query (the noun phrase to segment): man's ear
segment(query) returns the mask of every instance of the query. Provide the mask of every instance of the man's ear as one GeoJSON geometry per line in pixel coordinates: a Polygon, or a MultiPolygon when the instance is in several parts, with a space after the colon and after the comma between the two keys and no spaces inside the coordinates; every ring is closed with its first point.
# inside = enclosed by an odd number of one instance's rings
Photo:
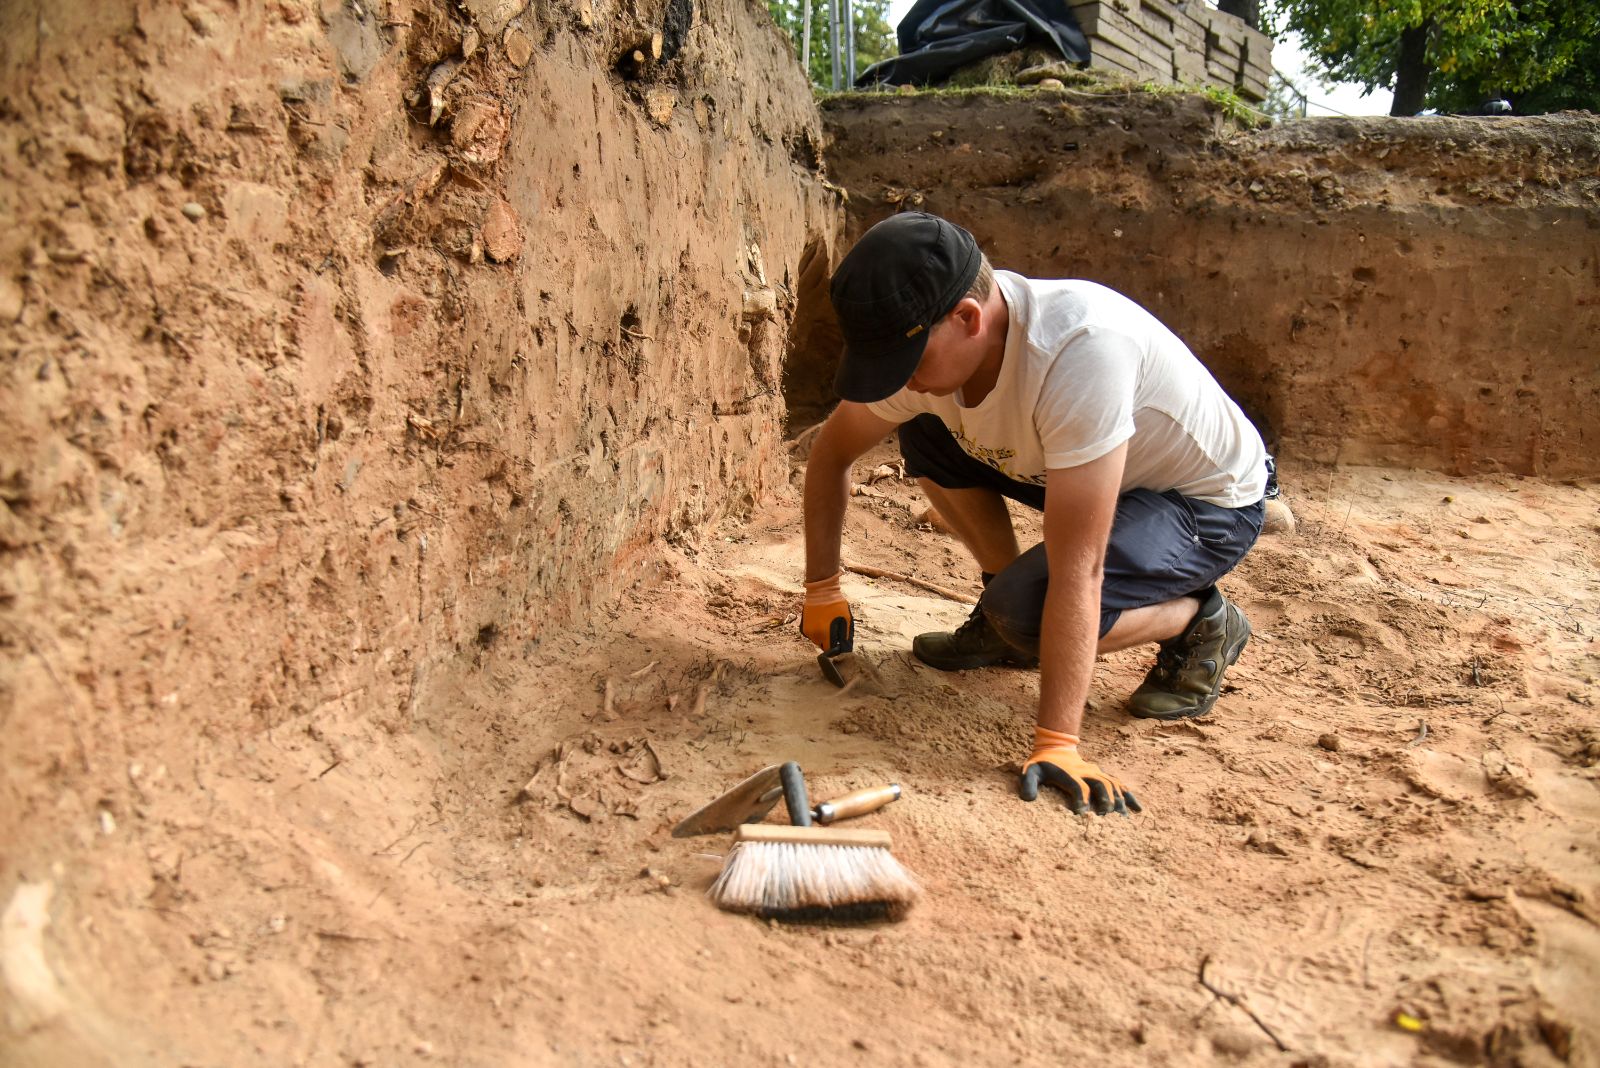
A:
{"type": "Polygon", "coordinates": [[[964,333],[970,337],[976,336],[981,329],[983,320],[983,311],[981,303],[971,296],[967,296],[960,301],[950,313],[951,317],[959,323],[964,333]]]}

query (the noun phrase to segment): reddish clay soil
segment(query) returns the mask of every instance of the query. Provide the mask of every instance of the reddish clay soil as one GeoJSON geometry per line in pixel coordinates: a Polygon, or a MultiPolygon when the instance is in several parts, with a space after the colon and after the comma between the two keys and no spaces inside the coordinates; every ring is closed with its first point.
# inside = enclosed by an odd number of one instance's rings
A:
{"type": "MultiPolygon", "coordinates": [[[[1433,125],[1410,140],[1392,123],[1228,132],[1204,104],[1174,100],[847,101],[823,127],[789,51],[758,5],[703,0],[679,50],[625,74],[617,62],[682,22],[681,1],[283,0],[268,3],[12,0],[0,6],[0,833],[0,1063],[57,1066],[1250,1064],[1315,1066],[1600,1064],[1600,802],[1593,703],[1600,690],[1600,488],[1594,484],[1596,119],[1433,125]],[[1150,652],[1104,661],[1084,744],[1138,791],[1144,815],[1094,819],[1014,797],[1038,688],[1029,671],[933,672],[908,658],[911,636],[958,622],[967,606],[898,581],[847,578],[860,623],[859,682],[832,689],[797,632],[800,449],[786,455],[779,423],[821,404],[827,324],[814,308],[850,231],[916,198],[973,226],[1001,266],[1117,284],[1170,320],[1279,439],[1298,532],[1264,540],[1227,585],[1257,630],[1216,712],[1194,724],[1134,722],[1121,709],[1150,652]],[[704,897],[728,842],[670,838],[672,824],[757,767],[798,759],[816,796],[896,780],[906,798],[859,824],[886,829],[926,896],[900,925],[785,928],[717,911],[704,897]],[[1085,223],[1024,257],[1042,214],[1085,223]]],[[[976,573],[949,537],[915,522],[924,505],[883,448],[860,464],[847,559],[975,593],[976,573]]]]}

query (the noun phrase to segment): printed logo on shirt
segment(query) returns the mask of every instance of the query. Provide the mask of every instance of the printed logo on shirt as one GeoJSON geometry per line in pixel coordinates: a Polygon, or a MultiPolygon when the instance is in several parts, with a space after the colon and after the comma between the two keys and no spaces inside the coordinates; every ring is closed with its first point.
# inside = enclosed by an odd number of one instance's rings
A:
{"type": "Polygon", "coordinates": [[[969,455],[1013,480],[1041,486],[1046,484],[1046,478],[1043,473],[1032,475],[1021,475],[1014,472],[1009,461],[1016,456],[1015,450],[1007,448],[997,448],[985,446],[967,437],[961,428],[951,428],[951,432],[962,449],[969,455]]]}

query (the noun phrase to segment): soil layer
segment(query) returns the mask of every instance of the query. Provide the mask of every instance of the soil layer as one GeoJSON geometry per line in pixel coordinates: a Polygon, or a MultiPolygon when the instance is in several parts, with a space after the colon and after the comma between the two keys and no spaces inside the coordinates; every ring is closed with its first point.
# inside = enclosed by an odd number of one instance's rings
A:
{"type": "Polygon", "coordinates": [[[125,791],[128,765],[188,767],[202,750],[337,708],[400,740],[431,698],[434,669],[504,644],[528,650],[655,573],[657,546],[752,505],[782,483],[780,367],[802,254],[826,260],[839,212],[820,175],[818,118],[783,38],[763,15],[735,5],[627,5],[282,0],[272,3],[8,3],[0,91],[0,670],[7,742],[0,836],[25,857],[50,837],[27,829],[69,789],[89,802],[125,791]],[[619,69],[641,46],[651,58],[619,69]]]}

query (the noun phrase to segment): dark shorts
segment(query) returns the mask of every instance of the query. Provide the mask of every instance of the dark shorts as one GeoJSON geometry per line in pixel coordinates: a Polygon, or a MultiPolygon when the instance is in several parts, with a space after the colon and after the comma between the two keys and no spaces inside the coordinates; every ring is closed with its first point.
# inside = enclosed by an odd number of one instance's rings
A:
{"type": "MultiPolygon", "coordinates": [[[[1232,509],[1189,498],[1179,493],[1132,489],[1120,495],[1107,549],[1101,595],[1100,635],[1107,633],[1124,611],[1206,591],[1241,560],[1259,536],[1264,514],[1263,502],[1232,509]]],[[[948,489],[987,488],[1038,511],[1044,509],[1045,487],[1012,479],[964,452],[939,417],[925,414],[899,426],[899,441],[908,476],[926,478],[948,489]]],[[[1046,550],[1042,543],[1026,551],[991,580],[979,602],[986,616],[1007,641],[1022,651],[1036,655],[1048,578],[1046,550]]]]}

